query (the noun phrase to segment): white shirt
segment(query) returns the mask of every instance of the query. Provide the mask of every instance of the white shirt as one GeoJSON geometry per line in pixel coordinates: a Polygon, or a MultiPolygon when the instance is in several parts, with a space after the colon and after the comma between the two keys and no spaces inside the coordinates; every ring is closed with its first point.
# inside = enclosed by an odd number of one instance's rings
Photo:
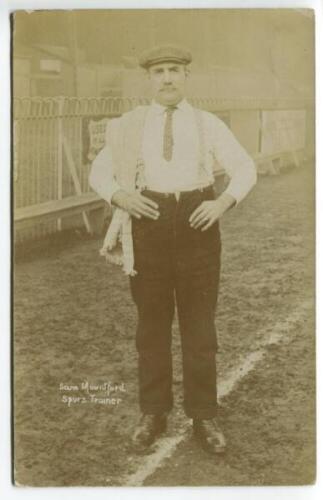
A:
{"type": "MultiPolygon", "coordinates": [[[[230,177],[230,181],[225,191],[229,194],[239,203],[248,193],[256,182],[256,168],[254,162],[229,129],[218,117],[209,112],[203,111],[204,126],[205,156],[204,160],[205,171],[202,177],[199,167],[199,136],[194,109],[184,98],[178,105],[173,114],[173,138],[174,142],[171,161],[163,159],[163,146],[164,128],[166,117],[165,108],[156,102],[152,102],[146,116],[143,136],[142,155],[145,167],[145,177],[147,188],[162,192],[175,192],[192,190],[213,182],[213,167],[215,158],[219,168],[223,168],[230,177]]],[[[111,153],[107,144],[101,151],[93,162],[89,180],[91,187],[104,199],[110,203],[113,195],[120,187],[113,175],[113,169],[111,153]]]]}

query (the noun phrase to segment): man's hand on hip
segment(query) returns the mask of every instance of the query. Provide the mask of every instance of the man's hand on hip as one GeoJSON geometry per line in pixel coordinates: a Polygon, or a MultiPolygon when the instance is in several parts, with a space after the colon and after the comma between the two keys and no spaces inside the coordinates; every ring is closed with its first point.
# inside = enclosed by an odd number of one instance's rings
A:
{"type": "Polygon", "coordinates": [[[191,215],[189,219],[189,222],[192,228],[196,229],[200,228],[202,232],[205,231],[211,227],[229,208],[235,204],[236,200],[230,195],[224,192],[217,200],[211,200],[202,202],[191,215]]]}
{"type": "Polygon", "coordinates": [[[126,211],[131,215],[139,219],[142,217],[146,217],[155,220],[159,218],[158,204],[146,197],[142,195],[138,192],[130,193],[120,189],[113,194],[111,201],[111,203],[126,211]]]}

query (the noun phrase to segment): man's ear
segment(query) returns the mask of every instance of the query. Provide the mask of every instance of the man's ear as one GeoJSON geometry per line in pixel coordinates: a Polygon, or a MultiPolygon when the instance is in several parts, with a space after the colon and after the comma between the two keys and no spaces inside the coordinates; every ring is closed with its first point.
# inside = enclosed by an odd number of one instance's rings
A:
{"type": "Polygon", "coordinates": [[[184,69],[186,78],[188,78],[190,75],[190,68],[187,64],[184,69]]]}

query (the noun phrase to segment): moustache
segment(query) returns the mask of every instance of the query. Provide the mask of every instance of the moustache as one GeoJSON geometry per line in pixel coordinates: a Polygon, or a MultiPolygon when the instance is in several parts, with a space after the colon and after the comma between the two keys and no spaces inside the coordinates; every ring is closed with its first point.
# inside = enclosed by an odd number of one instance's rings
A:
{"type": "Polygon", "coordinates": [[[165,90],[177,90],[175,89],[177,88],[172,85],[165,85],[159,89],[162,91],[165,90]]]}

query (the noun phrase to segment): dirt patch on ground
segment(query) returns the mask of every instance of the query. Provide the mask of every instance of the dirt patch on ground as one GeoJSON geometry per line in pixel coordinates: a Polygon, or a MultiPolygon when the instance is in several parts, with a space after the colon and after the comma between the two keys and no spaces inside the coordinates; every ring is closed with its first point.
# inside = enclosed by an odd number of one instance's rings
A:
{"type": "MultiPolygon", "coordinates": [[[[14,272],[14,355],[15,451],[16,479],[22,485],[121,485],[124,476],[135,470],[141,460],[129,451],[129,438],[138,416],[137,393],[137,359],[134,342],[136,312],[130,298],[128,281],[117,268],[106,264],[98,254],[102,240],[85,240],[54,247],[33,259],[20,254],[14,272]],[[85,381],[95,385],[107,383],[125,388],[116,394],[122,401],[117,405],[95,402],[81,385],[85,381]],[[85,398],[67,405],[63,396],[85,398]],[[79,389],[61,389],[61,384],[79,389]]],[[[268,332],[306,300],[313,298],[314,269],[313,170],[308,166],[281,176],[261,178],[257,187],[241,205],[226,215],[222,222],[223,258],[220,296],[217,314],[217,327],[220,350],[218,354],[218,380],[243,359],[268,332]]],[[[210,463],[190,440],[183,442],[169,462],[169,470],[163,469],[147,480],[147,484],[296,484],[312,481],[313,476],[314,329],[310,315],[293,335],[291,343],[269,348],[267,360],[228,397],[222,419],[230,444],[229,455],[219,464],[210,463]]],[[[181,357],[178,327],[174,325],[174,390],[176,402],[170,432],[175,432],[184,417],[182,413],[181,357]]],[[[106,391],[92,390],[93,396],[103,399],[106,391]]]]}

